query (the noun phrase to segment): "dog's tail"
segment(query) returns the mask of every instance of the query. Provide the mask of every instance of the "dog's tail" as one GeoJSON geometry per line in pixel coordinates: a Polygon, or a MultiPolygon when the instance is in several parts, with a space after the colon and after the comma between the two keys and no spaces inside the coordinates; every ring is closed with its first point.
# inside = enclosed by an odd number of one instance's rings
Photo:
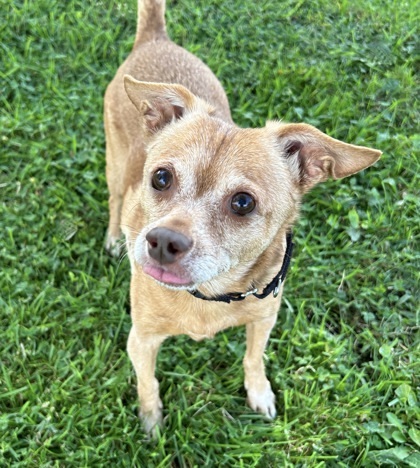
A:
{"type": "Polygon", "coordinates": [[[165,20],[165,0],[138,0],[138,16],[136,36],[135,40],[134,47],[142,43],[159,39],[163,39],[167,38],[165,20]]]}

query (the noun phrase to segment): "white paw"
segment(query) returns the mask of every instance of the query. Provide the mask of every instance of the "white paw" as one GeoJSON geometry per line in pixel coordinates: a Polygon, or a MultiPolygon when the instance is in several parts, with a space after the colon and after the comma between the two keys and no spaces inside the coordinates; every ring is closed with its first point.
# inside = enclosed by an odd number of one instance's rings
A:
{"type": "Polygon", "coordinates": [[[119,257],[121,253],[122,249],[122,243],[121,239],[107,234],[106,242],[105,244],[105,248],[111,255],[115,257],[119,257]]]}
{"type": "Polygon", "coordinates": [[[267,382],[267,386],[261,391],[255,389],[249,388],[247,392],[248,396],[248,403],[251,408],[255,411],[261,413],[268,418],[273,419],[276,415],[275,400],[275,396],[271,389],[269,382],[267,382]]]}
{"type": "Polygon", "coordinates": [[[162,402],[159,400],[157,405],[155,409],[148,411],[144,411],[140,408],[139,415],[142,422],[144,430],[147,434],[150,434],[155,439],[159,433],[159,429],[162,425],[162,402]]]}

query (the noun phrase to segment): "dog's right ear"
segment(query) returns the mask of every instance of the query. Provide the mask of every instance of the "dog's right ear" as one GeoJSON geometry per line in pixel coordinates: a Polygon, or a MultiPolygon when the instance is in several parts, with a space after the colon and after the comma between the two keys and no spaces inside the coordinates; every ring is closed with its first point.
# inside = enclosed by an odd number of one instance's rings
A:
{"type": "Polygon", "coordinates": [[[124,75],[124,86],[128,96],[131,101],[143,117],[145,128],[148,132],[156,133],[167,125],[183,117],[188,113],[201,110],[210,114],[214,112],[213,108],[208,104],[191,93],[188,89],[181,85],[177,84],[155,83],[138,81],[129,75],[124,75]]]}

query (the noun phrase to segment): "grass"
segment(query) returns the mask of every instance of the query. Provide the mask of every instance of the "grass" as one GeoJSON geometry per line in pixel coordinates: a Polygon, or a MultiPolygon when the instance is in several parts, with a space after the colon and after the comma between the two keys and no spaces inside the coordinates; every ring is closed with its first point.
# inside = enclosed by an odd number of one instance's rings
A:
{"type": "Polygon", "coordinates": [[[295,234],[296,248],[279,318],[266,353],[266,365],[277,397],[278,417],[269,423],[246,407],[243,383],[244,330],[235,329],[219,334],[214,340],[198,344],[182,336],[167,341],[159,356],[158,371],[165,410],[165,428],[158,442],[148,442],[136,417],[137,404],[134,373],[124,348],[131,322],[128,313],[129,262],[110,259],[102,249],[107,222],[102,103],[105,87],[131,48],[135,29],[136,3],[109,2],[4,0],[0,9],[0,227],[0,361],[0,465],[18,467],[111,466],[193,467],[197,466],[318,467],[420,466],[419,385],[419,251],[418,156],[419,152],[418,37],[415,33],[420,20],[416,2],[321,0],[312,2],[231,0],[167,2],[170,37],[205,60],[218,75],[227,90],[235,121],[242,126],[262,126],[268,117],[312,123],[335,138],[382,149],[384,156],[374,167],[343,181],[325,183],[307,196],[295,234]]]}

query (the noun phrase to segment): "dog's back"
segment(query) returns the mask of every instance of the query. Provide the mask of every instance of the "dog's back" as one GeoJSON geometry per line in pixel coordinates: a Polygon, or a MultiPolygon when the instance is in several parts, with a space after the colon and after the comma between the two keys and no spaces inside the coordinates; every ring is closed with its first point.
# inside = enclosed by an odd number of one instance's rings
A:
{"type": "Polygon", "coordinates": [[[136,38],[132,52],[119,69],[114,79],[108,87],[105,98],[105,107],[111,111],[119,110],[118,120],[125,123],[127,119],[135,119],[135,112],[134,107],[129,100],[123,86],[123,78],[126,73],[140,81],[166,83],[176,83],[184,86],[197,96],[203,99],[215,108],[215,114],[224,120],[231,122],[230,110],[226,95],[220,83],[208,66],[189,52],[173,43],[167,36],[164,17],[165,11],[165,0],[138,0],[138,20],[136,38]]]}

